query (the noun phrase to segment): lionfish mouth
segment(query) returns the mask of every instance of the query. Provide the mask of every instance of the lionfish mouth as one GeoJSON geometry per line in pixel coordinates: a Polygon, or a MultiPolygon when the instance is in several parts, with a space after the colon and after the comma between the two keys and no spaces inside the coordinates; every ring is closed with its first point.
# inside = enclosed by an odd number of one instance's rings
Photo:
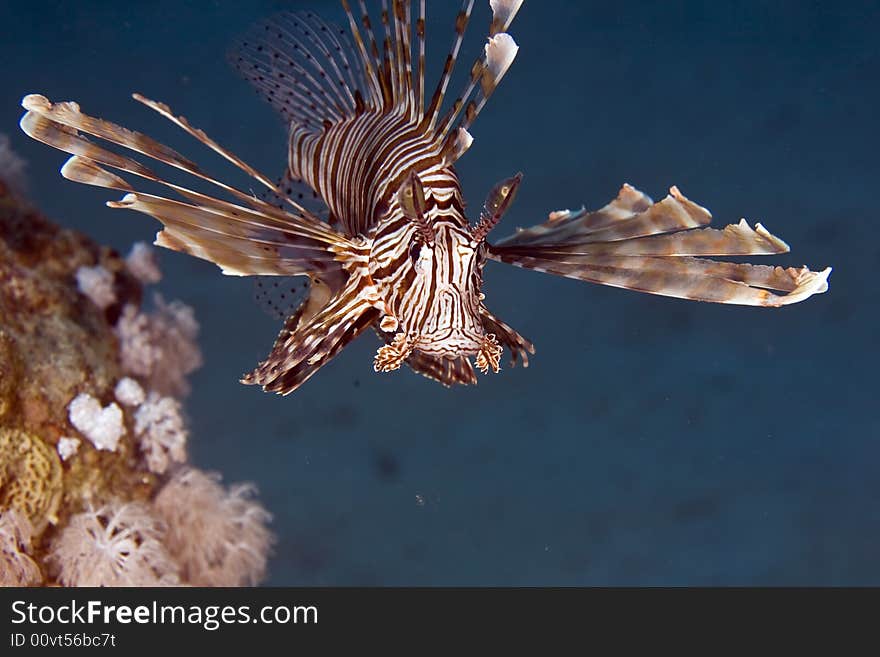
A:
{"type": "Polygon", "coordinates": [[[437,341],[428,336],[412,336],[402,332],[396,334],[391,342],[378,350],[374,360],[374,372],[389,372],[399,369],[403,363],[417,351],[433,357],[454,359],[466,354],[474,355],[476,368],[486,374],[490,369],[496,373],[500,371],[500,360],[503,350],[495,334],[478,335],[459,330],[451,335],[445,335],[437,341]],[[438,351],[430,347],[435,344],[449,345],[452,341],[456,343],[455,348],[445,347],[438,351]]]}

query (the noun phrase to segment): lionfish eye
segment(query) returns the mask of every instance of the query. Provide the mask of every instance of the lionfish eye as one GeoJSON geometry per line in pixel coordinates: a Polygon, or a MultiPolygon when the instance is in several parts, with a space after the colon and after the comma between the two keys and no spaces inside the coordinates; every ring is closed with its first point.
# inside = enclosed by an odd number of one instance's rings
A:
{"type": "Polygon", "coordinates": [[[405,216],[411,220],[416,221],[422,220],[426,211],[426,202],[424,193],[424,189],[417,175],[413,172],[398,192],[398,199],[402,210],[405,216]]]}
{"type": "Polygon", "coordinates": [[[421,251],[421,243],[418,241],[414,241],[410,247],[409,252],[410,258],[414,265],[420,257],[421,251]]]}

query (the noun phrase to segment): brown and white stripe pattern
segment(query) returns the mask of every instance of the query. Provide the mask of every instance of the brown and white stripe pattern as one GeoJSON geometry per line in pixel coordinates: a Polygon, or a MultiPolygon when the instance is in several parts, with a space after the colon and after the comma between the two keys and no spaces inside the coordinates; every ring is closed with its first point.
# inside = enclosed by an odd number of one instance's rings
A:
{"type": "Polygon", "coordinates": [[[706,228],[711,220],[710,212],[684,197],[675,186],[666,198],[657,203],[629,185],[624,185],[616,199],[599,211],[553,212],[545,223],[515,233],[490,248],[490,258],[521,267],[576,279],[672,297],[721,303],[775,307],[798,302],[814,294],[826,291],[830,267],[819,273],[805,268],[786,268],[722,262],[707,259],[706,256],[736,256],[781,254],[789,251],[789,246],[758,223],[753,230],[744,220],[721,230],[706,228]],[[783,291],[784,295],[774,294],[768,290],[783,291]]]}
{"type": "Polygon", "coordinates": [[[523,0],[488,0],[492,14],[485,48],[471,66],[463,89],[444,111],[445,100],[475,1],[463,0],[455,18],[453,38],[434,92],[426,94],[426,0],[381,0],[372,15],[365,0],[342,0],[348,27],[336,27],[310,12],[284,14],[255,27],[235,46],[231,62],[282,115],[289,128],[288,163],[278,185],[163,105],[135,94],[135,99],[169,120],[266,188],[266,200],[217,180],[188,159],[147,136],[81,112],[77,103],[53,103],[39,95],[26,96],[21,127],[31,137],[71,154],[61,173],[71,180],[125,192],[122,199],[107,204],[148,214],[164,224],[155,243],[211,261],[231,275],[305,275],[311,278],[310,295],[287,320],[268,358],[242,380],[285,395],[296,389],[370,326],[384,339],[373,364],[377,371],[395,370],[403,364],[446,385],[476,383],[475,369],[497,371],[503,350],[526,367],[535,347],[485,307],[481,273],[487,258],[562,276],[656,294],[713,302],[765,306],[785,306],[826,290],[829,272],[720,262],[709,257],[777,254],[789,247],[758,224],[754,229],[744,222],[719,230],[708,228],[710,214],[674,188],[658,203],[626,184],[616,199],[599,211],[556,211],[544,222],[491,245],[485,239],[513,201],[521,175],[500,182],[489,194],[476,226],[468,222],[455,163],[472,145],[471,127],[513,62],[519,48],[507,32],[523,0]],[[226,200],[171,182],[131,156],[107,149],[100,141],[118,146],[215,185],[226,200]],[[177,198],[139,191],[123,174],[161,185],[177,198]],[[287,181],[305,187],[322,204],[319,209],[285,190],[287,181]]]}

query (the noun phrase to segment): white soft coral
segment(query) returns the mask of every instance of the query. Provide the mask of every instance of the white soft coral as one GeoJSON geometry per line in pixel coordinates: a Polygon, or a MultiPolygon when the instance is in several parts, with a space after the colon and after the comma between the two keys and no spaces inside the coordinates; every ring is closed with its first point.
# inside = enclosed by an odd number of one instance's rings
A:
{"type": "Polygon", "coordinates": [[[158,265],[154,249],[144,242],[135,242],[125,260],[128,269],[141,283],[145,285],[158,282],[161,278],[161,272],[158,265]]]}
{"type": "Polygon", "coordinates": [[[79,267],[75,274],[79,291],[93,302],[102,311],[117,301],[114,289],[114,275],[100,264],[92,267],[84,266],[79,267]]]}
{"type": "Polygon", "coordinates": [[[248,484],[237,484],[226,490],[219,482],[221,477],[191,468],[185,468],[177,473],[163,488],[154,501],[156,512],[168,525],[166,543],[181,565],[181,575],[189,583],[196,586],[231,586],[256,585],[265,575],[267,558],[274,538],[266,525],[272,516],[253,499],[254,487],[248,484]]]}
{"type": "Polygon", "coordinates": [[[97,399],[87,393],[81,393],[69,403],[68,412],[70,423],[93,443],[96,449],[101,450],[116,451],[121,436],[125,434],[122,409],[114,402],[103,408],[97,399]]]}
{"type": "Polygon", "coordinates": [[[182,462],[186,460],[187,430],[183,419],[181,405],[177,400],[169,397],[163,397],[152,391],[145,401],[137,409],[134,414],[134,432],[139,442],[140,448],[145,457],[148,469],[157,474],[164,474],[172,462],[182,462]]]}
{"type": "Polygon", "coordinates": [[[179,584],[178,567],[163,544],[163,526],[146,505],[139,502],[120,503],[116,502],[97,508],[92,508],[71,517],[70,521],[53,542],[48,560],[56,572],[58,581],[64,586],[150,586],[179,584]]]}
{"type": "Polygon", "coordinates": [[[186,394],[190,388],[185,377],[201,365],[202,357],[196,341],[199,327],[194,315],[192,308],[178,301],[166,302],[158,293],[154,298],[155,311],[151,313],[141,313],[134,305],[126,305],[115,327],[120,344],[120,353],[122,368],[128,374],[140,377],[152,389],[164,394],[178,396],[186,394]]]}

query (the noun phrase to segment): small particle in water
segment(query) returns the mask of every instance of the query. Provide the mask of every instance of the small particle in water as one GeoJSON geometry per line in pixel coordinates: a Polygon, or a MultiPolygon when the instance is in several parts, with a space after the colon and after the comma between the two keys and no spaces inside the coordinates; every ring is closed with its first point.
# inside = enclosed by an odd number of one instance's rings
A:
{"type": "Polygon", "coordinates": [[[415,497],[417,506],[423,506],[425,505],[425,501],[424,497],[420,494],[416,494],[415,497]]]}

